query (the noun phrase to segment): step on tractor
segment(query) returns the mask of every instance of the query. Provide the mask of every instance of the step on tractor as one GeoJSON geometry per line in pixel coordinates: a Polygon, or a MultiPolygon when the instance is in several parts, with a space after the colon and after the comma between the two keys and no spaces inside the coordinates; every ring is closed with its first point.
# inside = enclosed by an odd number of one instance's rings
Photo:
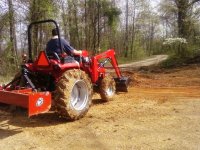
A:
{"type": "Polygon", "coordinates": [[[28,110],[28,117],[54,110],[61,117],[71,120],[76,120],[82,118],[87,113],[92,102],[92,95],[94,91],[99,93],[103,101],[108,101],[112,99],[116,92],[128,92],[127,87],[130,80],[128,77],[123,77],[118,66],[114,50],[110,49],[102,53],[95,56],[89,56],[88,50],[84,50],[81,56],[68,57],[62,49],[58,24],[53,20],[44,20],[31,23],[28,27],[28,55],[27,59],[24,59],[24,62],[21,66],[21,71],[15,75],[14,79],[8,84],[0,86],[0,103],[8,104],[25,108],[28,110]],[[33,59],[32,48],[32,39],[31,30],[33,26],[45,23],[49,23],[54,24],[58,34],[59,45],[63,55],[59,55],[55,53],[47,54],[46,51],[41,51],[37,57],[33,59]],[[113,78],[108,72],[107,74],[105,64],[109,61],[115,70],[117,77],[113,78]]]}

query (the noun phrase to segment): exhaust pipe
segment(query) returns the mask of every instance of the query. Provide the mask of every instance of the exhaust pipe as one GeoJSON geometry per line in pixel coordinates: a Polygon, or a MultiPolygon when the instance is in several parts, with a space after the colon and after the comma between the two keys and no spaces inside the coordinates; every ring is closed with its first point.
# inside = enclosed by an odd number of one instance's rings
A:
{"type": "Polygon", "coordinates": [[[128,86],[131,80],[129,77],[123,77],[119,78],[114,78],[116,85],[116,92],[128,92],[128,86]]]}

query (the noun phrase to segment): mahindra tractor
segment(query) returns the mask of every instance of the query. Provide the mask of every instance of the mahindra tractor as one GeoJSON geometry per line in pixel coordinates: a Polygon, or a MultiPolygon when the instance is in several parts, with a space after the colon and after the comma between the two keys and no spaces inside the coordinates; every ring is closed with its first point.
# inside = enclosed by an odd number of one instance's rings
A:
{"type": "Polygon", "coordinates": [[[21,66],[21,71],[15,75],[14,79],[9,83],[0,87],[0,103],[8,104],[25,108],[28,110],[28,117],[54,110],[61,117],[72,120],[76,120],[82,118],[87,113],[92,102],[92,95],[94,91],[99,93],[103,101],[107,102],[111,100],[115,94],[115,92],[127,92],[127,86],[129,81],[129,77],[123,77],[118,66],[114,50],[110,49],[102,53],[95,56],[89,56],[88,50],[83,50],[82,56],[76,56],[70,57],[65,54],[61,44],[59,28],[55,20],[43,20],[41,21],[31,23],[28,27],[28,54],[27,58],[21,66]],[[32,39],[31,30],[33,26],[46,23],[53,23],[58,33],[59,46],[62,51],[61,55],[56,54],[58,53],[47,54],[45,50],[40,52],[36,58],[33,58],[32,49],[32,39]],[[110,62],[115,70],[116,77],[114,78],[106,72],[105,63],[110,62]]]}

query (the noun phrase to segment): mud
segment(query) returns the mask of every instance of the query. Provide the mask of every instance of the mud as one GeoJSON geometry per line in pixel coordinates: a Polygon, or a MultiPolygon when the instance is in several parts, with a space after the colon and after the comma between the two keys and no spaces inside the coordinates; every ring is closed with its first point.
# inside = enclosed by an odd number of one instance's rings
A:
{"type": "Polygon", "coordinates": [[[133,71],[127,71],[123,73],[131,77],[132,82],[128,93],[117,93],[113,101],[106,103],[101,102],[99,95],[95,94],[93,97],[93,105],[85,117],[75,122],[71,122],[61,119],[55,114],[51,112],[30,118],[27,118],[25,110],[19,109],[11,109],[5,105],[0,105],[0,149],[17,149],[15,150],[39,149],[43,150],[48,149],[95,149],[105,150],[110,149],[118,150],[153,149],[178,149],[185,150],[192,149],[196,150],[200,149],[200,65],[191,65],[185,67],[168,70],[151,71],[143,70],[137,72],[133,71]]]}

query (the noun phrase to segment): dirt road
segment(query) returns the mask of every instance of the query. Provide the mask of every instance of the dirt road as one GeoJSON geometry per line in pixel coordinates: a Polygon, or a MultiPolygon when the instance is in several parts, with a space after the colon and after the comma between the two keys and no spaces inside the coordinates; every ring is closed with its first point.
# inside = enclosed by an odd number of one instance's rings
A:
{"type": "Polygon", "coordinates": [[[0,149],[17,150],[28,150],[26,149],[37,150],[74,149],[80,150],[81,149],[118,150],[157,149],[166,150],[171,149],[190,150],[200,150],[200,69],[200,65],[190,65],[190,66],[169,70],[163,70],[152,72],[123,72],[135,80],[132,82],[128,93],[118,93],[113,101],[106,103],[102,103],[98,95],[94,95],[93,100],[93,105],[86,116],[82,119],[74,122],[68,122],[58,118],[53,112],[30,118],[27,118],[23,111],[17,110],[11,113],[6,107],[0,106],[0,149]]]}
{"type": "Polygon", "coordinates": [[[151,58],[135,62],[132,63],[119,65],[119,67],[124,68],[129,67],[129,69],[131,68],[135,69],[136,68],[148,66],[153,65],[159,64],[161,62],[167,59],[168,57],[168,55],[156,55],[151,58]]]}

